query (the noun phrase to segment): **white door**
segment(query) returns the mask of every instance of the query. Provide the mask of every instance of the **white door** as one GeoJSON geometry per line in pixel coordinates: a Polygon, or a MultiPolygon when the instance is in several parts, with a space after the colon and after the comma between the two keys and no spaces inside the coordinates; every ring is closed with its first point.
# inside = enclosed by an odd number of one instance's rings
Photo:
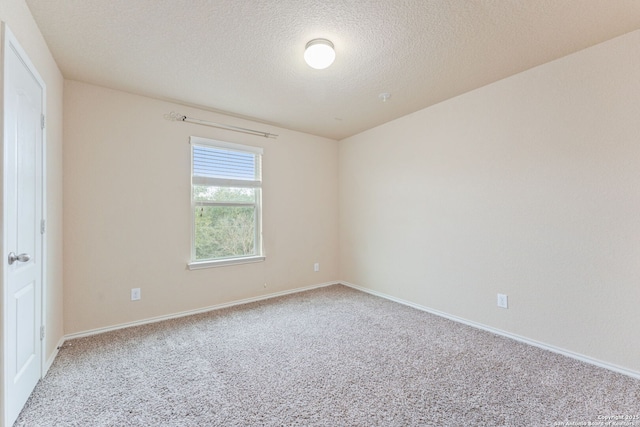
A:
{"type": "Polygon", "coordinates": [[[41,326],[42,273],[43,259],[41,224],[43,217],[43,112],[44,85],[24,53],[5,25],[4,30],[4,149],[3,154],[4,256],[4,338],[4,416],[5,426],[12,425],[41,376],[42,355],[41,326]]]}

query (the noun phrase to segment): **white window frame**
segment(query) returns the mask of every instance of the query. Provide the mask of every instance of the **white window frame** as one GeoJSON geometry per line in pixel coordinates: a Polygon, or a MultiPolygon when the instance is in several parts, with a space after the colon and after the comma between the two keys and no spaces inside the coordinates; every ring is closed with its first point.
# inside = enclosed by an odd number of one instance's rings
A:
{"type": "MultiPolygon", "coordinates": [[[[261,167],[263,151],[261,147],[250,146],[199,137],[190,136],[191,154],[190,158],[191,168],[191,196],[191,254],[190,261],[186,266],[191,270],[248,263],[263,262],[265,258],[262,242],[262,174],[261,167]],[[205,184],[223,186],[229,186],[250,187],[258,189],[258,195],[256,205],[255,244],[256,254],[247,256],[196,261],[195,236],[195,217],[197,205],[203,203],[195,201],[193,189],[194,184],[205,184]],[[258,156],[259,180],[249,182],[240,180],[194,177],[194,146],[202,146],[253,154],[258,156]]],[[[236,204],[219,203],[227,206],[236,204]]],[[[236,205],[245,206],[244,202],[236,205]]]]}

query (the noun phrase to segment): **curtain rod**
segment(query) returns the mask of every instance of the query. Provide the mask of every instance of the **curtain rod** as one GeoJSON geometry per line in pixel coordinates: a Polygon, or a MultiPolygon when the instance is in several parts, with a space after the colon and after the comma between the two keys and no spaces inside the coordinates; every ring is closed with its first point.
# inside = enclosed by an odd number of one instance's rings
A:
{"type": "Polygon", "coordinates": [[[232,131],[244,133],[252,135],[261,136],[267,138],[272,138],[274,139],[278,137],[278,135],[266,132],[245,128],[229,125],[221,124],[201,119],[191,118],[173,111],[164,117],[170,120],[179,121],[208,126],[232,131]]]}

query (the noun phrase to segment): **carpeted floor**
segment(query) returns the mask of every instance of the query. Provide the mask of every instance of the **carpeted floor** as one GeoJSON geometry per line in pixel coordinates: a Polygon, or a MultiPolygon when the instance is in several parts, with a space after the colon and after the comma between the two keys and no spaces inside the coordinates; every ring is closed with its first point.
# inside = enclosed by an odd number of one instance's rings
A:
{"type": "Polygon", "coordinates": [[[102,334],[66,342],[46,377],[38,384],[15,426],[501,426],[551,426],[558,422],[595,423],[613,415],[640,416],[640,381],[338,285],[189,317],[102,334]]]}

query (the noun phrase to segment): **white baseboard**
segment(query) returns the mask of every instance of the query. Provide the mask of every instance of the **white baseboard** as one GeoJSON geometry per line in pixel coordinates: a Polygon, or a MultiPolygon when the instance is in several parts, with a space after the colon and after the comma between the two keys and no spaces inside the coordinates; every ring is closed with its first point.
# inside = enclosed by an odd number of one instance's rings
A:
{"type": "Polygon", "coordinates": [[[59,339],[59,340],[54,350],[49,356],[45,362],[42,368],[42,377],[43,379],[51,367],[54,361],[58,354],[60,347],[63,345],[66,338],[64,336],[59,339]]]}
{"type": "Polygon", "coordinates": [[[282,296],[306,291],[318,288],[339,284],[341,282],[329,282],[273,293],[215,305],[193,310],[186,311],[144,319],[137,321],[124,323],[101,328],[97,328],[67,335],[61,341],[74,339],[103,333],[111,331],[163,321],[207,312],[235,306],[274,298],[282,296]]]}
{"type": "MultiPolygon", "coordinates": [[[[466,325],[543,349],[635,378],[640,380],[640,372],[602,361],[577,353],[482,324],[462,318],[380,292],[363,287],[344,281],[336,281],[318,284],[254,297],[206,307],[199,309],[185,311],[111,326],[84,331],[67,335],[60,339],[58,347],[62,346],[65,341],[121,329],[193,315],[254,302],[260,301],[328,286],[339,284],[423,311],[466,325]]],[[[49,369],[59,351],[57,349],[46,361],[44,374],[49,369]]]]}
{"type": "Polygon", "coordinates": [[[339,283],[357,290],[380,297],[423,311],[460,323],[479,329],[483,330],[549,351],[569,357],[574,359],[619,373],[632,377],[636,379],[640,379],[640,372],[632,370],[613,364],[599,360],[577,353],[541,342],[518,335],[455,316],[386,294],[343,281],[339,281],[339,283]]]}

